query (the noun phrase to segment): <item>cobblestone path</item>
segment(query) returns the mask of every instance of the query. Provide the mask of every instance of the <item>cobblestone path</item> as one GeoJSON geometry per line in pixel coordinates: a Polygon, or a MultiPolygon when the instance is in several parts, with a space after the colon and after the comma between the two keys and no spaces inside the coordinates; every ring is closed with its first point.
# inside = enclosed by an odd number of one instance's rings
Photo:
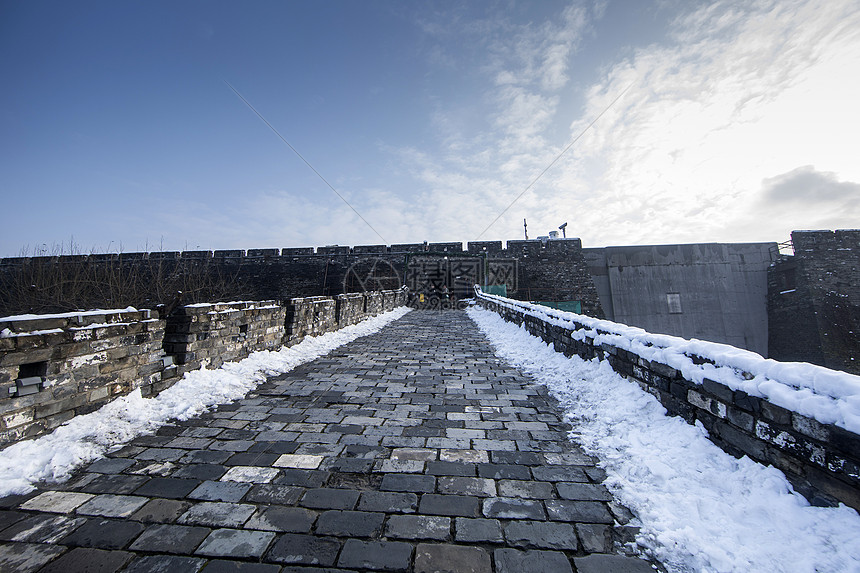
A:
{"type": "Polygon", "coordinates": [[[612,555],[613,524],[625,514],[603,487],[601,469],[564,436],[567,428],[546,392],[496,357],[486,339],[463,312],[412,312],[373,335],[350,343],[334,353],[267,381],[244,399],[195,419],[167,426],[86,467],[65,485],[42,488],[29,496],[0,499],[0,571],[130,571],[197,572],[444,571],[486,573],[652,571],[646,562],[612,555]]]}

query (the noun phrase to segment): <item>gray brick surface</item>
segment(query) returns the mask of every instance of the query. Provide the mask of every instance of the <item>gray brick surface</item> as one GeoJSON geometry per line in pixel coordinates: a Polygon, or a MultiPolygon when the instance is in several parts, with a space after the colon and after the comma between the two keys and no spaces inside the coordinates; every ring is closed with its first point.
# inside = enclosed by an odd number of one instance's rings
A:
{"type": "Polygon", "coordinates": [[[591,555],[574,559],[574,563],[576,568],[577,573],[652,573],[655,571],[648,562],[638,559],[616,555],[591,555]]]}
{"type": "MultiPolygon", "coordinates": [[[[376,537],[381,530],[385,514],[357,511],[326,511],[319,515],[316,526],[316,534],[321,535],[327,535],[339,537],[376,537]]],[[[404,516],[394,516],[393,518],[404,516]]]]}
{"type": "Polygon", "coordinates": [[[388,538],[413,540],[421,539],[447,540],[450,536],[451,518],[438,516],[410,515],[394,515],[389,518],[386,525],[385,534],[388,538]]]}
{"type": "Polygon", "coordinates": [[[207,536],[210,532],[209,528],[164,524],[149,526],[132,544],[129,549],[133,551],[141,551],[178,554],[191,554],[207,536]]]}
{"type": "Polygon", "coordinates": [[[310,531],[313,524],[317,518],[316,512],[304,508],[272,506],[262,509],[245,523],[244,528],[271,531],[298,533],[305,533],[310,531]]]}
{"type": "Polygon", "coordinates": [[[573,526],[567,523],[520,521],[514,521],[507,524],[504,529],[505,537],[509,543],[515,546],[544,549],[552,549],[576,551],[577,547],[577,538],[573,526]]]}
{"type": "Polygon", "coordinates": [[[460,542],[495,543],[500,543],[504,541],[501,524],[499,520],[491,519],[456,518],[455,526],[456,530],[455,539],[460,542]]]}
{"type": "Polygon", "coordinates": [[[122,551],[115,551],[92,548],[75,548],[40,569],[40,573],[69,573],[75,571],[97,571],[101,573],[112,573],[121,569],[134,557],[133,553],[122,551]]]}
{"type": "Polygon", "coordinates": [[[492,573],[490,556],[483,548],[440,544],[421,544],[416,547],[414,566],[414,573],[492,573]]]}
{"type": "Polygon", "coordinates": [[[334,539],[309,535],[304,535],[287,533],[279,537],[263,559],[265,561],[285,564],[330,566],[334,564],[340,549],[340,543],[334,539]]]}
{"type": "Polygon", "coordinates": [[[36,571],[49,562],[65,552],[67,547],[49,545],[38,543],[0,543],[0,571],[36,571]]]}
{"type": "Polygon", "coordinates": [[[65,573],[90,564],[136,571],[244,572],[323,573],[366,571],[516,571],[571,571],[567,556],[611,551],[614,517],[622,522],[630,516],[600,484],[605,473],[574,444],[566,442],[564,423],[543,389],[499,359],[477,329],[461,312],[427,313],[415,311],[376,334],[359,339],[327,355],[260,384],[243,399],[191,420],[181,421],[135,441],[85,468],[59,492],[39,490],[32,495],[0,499],[0,570],[43,567],[65,573]]]}
{"type": "Polygon", "coordinates": [[[505,548],[495,550],[494,555],[496,567],[496,573],[572,573],[571,565],[564,553],[552,551],[541,551],[537,550],[523,551],[505,548]]]}
{"type": "Polygon", "coordinates": [[[351,540],[346,541],[338,561],[338,566],[343,567],[361,569],[368,569],[376,571],[407,571],[411,563],[412,548],[410,544],[402,542],[372,541],[351,540]]]}
{"type": "Polygon", "coordinates": [[[148,555],[136,559],[124,570],[124,573],[198,573],[206,563],[206,559],[201,558],[186,557],[171,555],[148,555]]]}
{"type": "Polygon", "coordinates": [[[136,522],[95,518],[97,519],[90,519],[60,541],[62,545],[111,549],[121,549],[127,546],[131,540],[143,531],[144,525],[136,522]]]}
{"type": "Polygon", "coordinates": [[[421,498],[419,506],[419,513],[426,514],[449,516],[476,517],[480,514],[480,499],[476,497],[453,495],[424,494],[421,498]]]}
{"type": "Polygon", "coordinates": [[[220,557],[247,558],[259,558],[275,536],[274,532],[239,530],[233,529],[216,529],[210,533],[195,551],[197,555],[220,557]]]}

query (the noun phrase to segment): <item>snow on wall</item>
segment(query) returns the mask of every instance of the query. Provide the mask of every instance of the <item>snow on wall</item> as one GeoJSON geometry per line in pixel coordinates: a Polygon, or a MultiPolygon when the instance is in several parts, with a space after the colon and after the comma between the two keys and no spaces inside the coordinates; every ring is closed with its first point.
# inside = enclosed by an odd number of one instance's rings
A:
{"type": "Polygon", "coordinates": [[[699,421],[708,430],[710,439],[727,451],[773,465],[786,472],[799,490],[815,502],[831,504],[838,500],[856,508],[860,507],[860,377],[804,363],[783,363],[766,359],[755,353],[720,344],[647,333],[641,329],[478,292],[477,296],[481,305],[524,327],[565,354],[607,360],[613,369],[658,398],[671,414],[681,416],[690,423],[699,421]]]}
{"type": "Polygon", "coordinates": [[[657,361],[679,370],[687,379],[700,384],[706,379],[718,382],[732,389],[766,399],[774,404],[814,419],[825,424],[834,424],[860,435],[860,376],[845,373],[806,363],[782,362],[764,358],[759,354],[724,344],[650,333],[640,328],[561,311],[534,304],[481,293],[481,297],[508,308],[516,309],[550,324],[570,328],[575,339],[582,341],[588,338],[596,345],[607,344],[629,351],[649,361],[657,361]]]}

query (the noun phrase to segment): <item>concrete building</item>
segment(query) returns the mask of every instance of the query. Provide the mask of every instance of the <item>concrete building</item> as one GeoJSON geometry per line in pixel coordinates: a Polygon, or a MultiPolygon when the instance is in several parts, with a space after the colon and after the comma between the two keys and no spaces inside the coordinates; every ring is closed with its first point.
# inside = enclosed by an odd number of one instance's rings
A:
{"type": "Polygon", "coordinates": [[[767,271],[777,251],[777,242],[728,244],[716,243],[645,246],[619,246],[600,248],[584,248],[583,253],[598,292],[602,307],[607,319],[642,328],[651,332],[725,343],[768,356],[767,271]]]}

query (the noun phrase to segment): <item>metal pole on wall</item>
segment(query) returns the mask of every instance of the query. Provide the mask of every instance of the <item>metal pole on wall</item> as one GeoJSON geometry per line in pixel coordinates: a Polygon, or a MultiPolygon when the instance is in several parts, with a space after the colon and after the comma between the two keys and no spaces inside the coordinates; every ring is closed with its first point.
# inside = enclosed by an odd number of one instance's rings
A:
{"type": "Polygon", "coordinates": [[[524,219],[524,226],[525,240],[528,240],[527,226],[527,222],[525,218],[524,219]]]}

